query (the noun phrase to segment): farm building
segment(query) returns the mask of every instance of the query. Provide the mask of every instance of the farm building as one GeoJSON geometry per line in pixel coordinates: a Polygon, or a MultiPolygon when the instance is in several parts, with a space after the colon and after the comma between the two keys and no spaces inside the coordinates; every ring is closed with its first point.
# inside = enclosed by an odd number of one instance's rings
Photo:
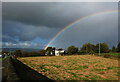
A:
{"type": "Polygon", "coordinates": [[[59,49],[55,49],[55,56],[59,56],[64,55],[65,51],[65,50],[61,48],[59,49]]]}
{"type": "Polygon", "coordinates": [[[46,49],[46,51],[45,55],[53,56],[51,55],[55,56],[53,55],[57,56],[61,56],[65,54],[65,50],[61,48],[57,49],[50,47],[46,49]]]}

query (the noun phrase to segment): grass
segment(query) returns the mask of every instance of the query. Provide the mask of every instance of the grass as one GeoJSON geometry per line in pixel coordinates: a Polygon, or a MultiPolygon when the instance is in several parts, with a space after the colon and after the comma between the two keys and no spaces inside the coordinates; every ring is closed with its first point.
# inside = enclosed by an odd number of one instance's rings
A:
{"type": "Polygon", "coordinates": [[[7,57],[5,58],[1,58],[0,61],[2,61],[6,59],[7,58],[9,58],[7,57]]]}
{"type": "Polygon", "coordinates": [[[17,59],[24,63],[28,66],[40,73],[44,75],[50,79],[55,80],[118,80],[118,60],[111,59],[109,58],[105,58],[97,56],[85,55],[75,55],[70,56],[57,56],[59,57],[54,56],[38,57],[25,57],[19,58],[17,59]]]}
{"type": "MultiPolygon", "coordinates": [[[[102,53],[100,54],[101,56],[105,57],[107,54],[109,57],[108,58],[110,58],[110,59],[117,59],[120,58],[120,53],[102,53]],[[110,55],[110,56],[109,55],[110,55]]],[[[95,53],[95,55],[98,55],[98,53],[95,53]]]]}
{"type": "Polygon", "coordinates": [[[120,55],[120,53],[102,53],[102,55],[111,55],[116,56],[120,55]]]}

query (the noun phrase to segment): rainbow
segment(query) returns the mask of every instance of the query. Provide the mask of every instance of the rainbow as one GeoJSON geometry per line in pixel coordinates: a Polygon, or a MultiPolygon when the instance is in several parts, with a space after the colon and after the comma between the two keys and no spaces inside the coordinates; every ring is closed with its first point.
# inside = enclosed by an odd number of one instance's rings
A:
{"type": "Polygon", "coordinates": [[[89,15],[78,19],[75,21],[69,24],[58,32],[49,42],[44,48],[44,50],[50,45],[55,41],[53,40],[55,40],[65,31],[74,25],[82,21],[83,20],[88,19],[88,18],[101,15],[106,14],[118,12],[118,10],[108,10],[110,11],[105,11],[99,12],[92,14],[89,15]]]}

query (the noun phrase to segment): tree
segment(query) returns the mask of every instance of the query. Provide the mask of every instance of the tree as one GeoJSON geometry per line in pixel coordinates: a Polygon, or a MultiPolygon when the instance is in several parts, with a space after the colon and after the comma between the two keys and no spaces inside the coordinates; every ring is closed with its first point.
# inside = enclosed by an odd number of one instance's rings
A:
{"type": "Polygon", "coordinates": [[[39,56],[39,52],[33,51],[29,53],[29,56],[39,56]]]}
{"type": "Polygon", "coordinates": [[[53,47],[52,50],[52,54],[55,55],[55,49],[57,48],[53,47]]]}
{"type": "Polygon", "coordinates": [[[21,50],[16,50],[14,54],[18,57],[20,57],[22,54],[21,50]]]}
{"type": "Polygon", "coordinates": [[[120,41],[117,46],[117,52],[120,52],[120,41]]]}
{"type": "Polygon", "coordinates": [[[50,55],[52,51],[52,47],[48,47],[46,50],[47,55],[50,55]]]}
{"type": "Polygon", "coordinates": [[[116,52],[116,49],[114,45],[112,48],[112,52],[116,52]]]}
{"type": "Polygon", "coordinates": [[[80,50],[82,52],[86,52],[87,54],[87,44],[83,44],[83,45],[80,50]]]}
{"type": "Polygon", "coordinates": [[[40,55],[45,55],[46,50],[45,52],[45,50],[40,50],[40,55]]]}
{"type": "Polygon", "coordinates": [[[47,55],[51,55],[55,55],[55,47],[51,48],[53,47],[48,47],[46,50],[47,55]],[[53,54],[51,54],[51,53],[52,53],[53,54]]]}
{"type": "Polygon", "coordinates": [[[90,53],[90,52],[95,50],[95,46],[93,44],[87,43],[89,44],[85,44],[82,46],[80,51],[83,52],[90,53]]]}
{"type": "Polygon", "coordinates": [[[68,54],[74,54],[78,52],[78,48],[74,46],[70,46],[70,48],[69,46],[67,50],[68,54]]]}
{"type": "Polygon", "coordinates": [[[27,57],[29,54],[27,51],[22,51],[22,57],[27,57]]]}
{"type": "MultiPolygon", "coordinates": [[[[100,43],[100,51],[101,53],[105,53],[109,52],[109,48],[107,44],[105,43],[100,43]]],[[[99,44],[96,44],[95,51],[97,54],[99,51],[99,44]]]]}
{"type": "Polygon", "coordinates": [[[105,43],[103,43],[102,46],[102,52],[105,53],[109,52],[109,48],[107,44],[105,43]]]}

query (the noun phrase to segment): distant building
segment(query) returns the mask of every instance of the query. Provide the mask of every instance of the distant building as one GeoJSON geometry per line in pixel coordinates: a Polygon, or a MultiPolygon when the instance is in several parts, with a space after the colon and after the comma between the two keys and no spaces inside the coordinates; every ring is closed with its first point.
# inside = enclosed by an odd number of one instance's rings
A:
{"type": "Polygon", "coordinates": [[[59,49],[55,49],[55,56],[61,56],[65,54],[65,50],[61,48],[59,49]]]}
{"type": "Polygon", "coordinates": [[[46,50],[46,51],[45,55],[54,56],[63,56],[65,54],[65,50],[61,48],[57,49],[54,48],[54,49],[51,48],[50,50],[46,50]]]}

